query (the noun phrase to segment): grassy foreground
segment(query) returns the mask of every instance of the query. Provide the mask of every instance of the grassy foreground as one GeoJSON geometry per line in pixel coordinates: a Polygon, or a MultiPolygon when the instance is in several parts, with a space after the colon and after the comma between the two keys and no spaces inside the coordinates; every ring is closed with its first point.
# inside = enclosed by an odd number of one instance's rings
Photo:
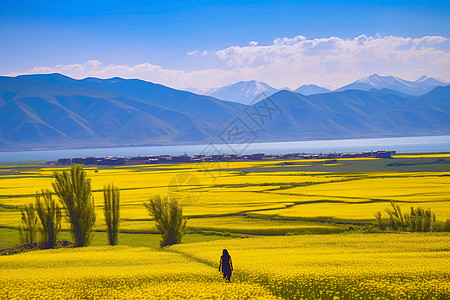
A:
{"type": "MultiPolygon", "coordinates": [[[[144,247],[159,248],[160,242],[160,235],[158,234],[121,233],[120,232],[118,245],[134,247],[144,247]]],[[[232,235],[208,234],[188,233],[183,238],[183,243],[189,243],[204,242],[241,237],[241,235],[232,235]]],[[[17,229],[4,228],[0,228],[0,235],[1,239],[0,246],[0,250],[10,248],[16,245],[20,244],[19,237],[19,233],[17,229]]],[[[109,245],[106,236],[106,232],[94,232],[91,244],[91,246],[105,246],[109,245]]],[[[72,237],[69,231],[62,231],[59,236],[59,240],[71,241],[72,237]]]]}
{"type": "Polygon", "coordinates": [[[0,257],[0,298],[5,299],[53,298],[60,299],[97,298],[200,299],[280,299],[447,299],[450,294],[450,272],[448,265],[450,234],[378,234],[320,235],[248,238],[175,245],[163,251],[150,248],[120,246],[110,247],[92,247],[73,249],[61,249],[30,252],[18,255],[0,257]],[[231,284],[224,283],[217,269],[217,262],[223,248],[227,248],[232,256],[235,267],[231,284]]]}

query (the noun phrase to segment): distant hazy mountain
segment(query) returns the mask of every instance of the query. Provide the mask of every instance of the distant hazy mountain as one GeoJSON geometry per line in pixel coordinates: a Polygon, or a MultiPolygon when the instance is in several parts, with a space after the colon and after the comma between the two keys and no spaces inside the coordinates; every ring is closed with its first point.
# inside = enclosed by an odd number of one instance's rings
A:
{"type": "Polygon", "coordinates": [[[197,94],[202,95],[206,94],[207,90],[200,89],[196,88],[191,87],[187,88],[183,89],[183,90],[191,92],[197,94]]]}
{"type": "Polygon", "coordinates": [[[438,87],[427,94],[419,97],[409,96],[405,98],[392,94],[387,94],[380,92],[372,92],[357,90],[352,90],[307,96],[286,91],[281,91],[269,97],[283,113],[281,117],[276,118],[262,131],[257,133],[263,138],[271,136],[272,140],[303,140],[361,138],[432,135],[450,135],[450,86],[438,87]]]}
{"type": "Polygon", "coordinates": [[[399,96],[404,98],[413,97],[413,96],[407,94],[394,90],[385,88],[381,89],[377,89],[373,88],[369,90],[370,92],[375,93],[390,94],[399,96]]]}
{"type": "Polygon", "coordinates": [[[217,136],[217,128],[224,128],[244,106],[240,104],[222,101],[209,97],[196,95],[189,92],[175,90],[167,87],[139,80],[127,80],[119,78],[106,79],[89,78],[82,80],[77,80],[58,74],[0,77],[0,149],[29,149],[63,147],[94,147],[120,145],[170,144],[197,142],[207,143],[217,136]]]}
{"type": "Polygon", "coordinates": [[[369,76],[362,78],[350,84],[343,86],[335,91],[343,91],[351,89],[362,90],[368,91],[374,88],[377,89],[389,89],[401,92],[406,94],[418,96],[426,93],[438,86],[444,86],[448,84],[432,78],[425,76],[420,77],[417,81],[409,81],[392,76],[382,76],[375,74],[369,76]]]}
{"type": "MultiPolygon", "coordinates": [[[[277,92],[284,90],[290,91],[294,91],[287,87],[279,89],[274,88],[263,82],[252,80],[254,81],[241,81],[233,84],[218,88],[212,89],[202,94],[214,97],[218,99],[232,101],[248,105],[249,104],[259,101],[266,97],[270,96],[277,92]]],[[[300,93],[304,95],[308,95],[331,92],[331,90],[312,84],[304,85],[295,90],[294,92],[300,93]]]]}
{"type": "Polygon", "coordinates": [[[78,80],[57,74],[10,77],[0,76],[0,150],[48,149],[63,148],[150,145],[165,145],[221,142],[220,137],[226,136],[232,138],[244,129],[253,131],[252,136],[257,136],[257,142],[381,137],[431,135],[450,135],[450,86],[438,87],[419,97],[407,95],[390,89],[350,90],[306,96],[297,92],[280,91],[250,106],[186,92],[139,80],[89,78],[78,80]],[[234,129],[236,123],[245,122],[246,126],[234,129]],[[277,108],[266,112],[267,107],[277,108]]]}
{"type": "Polygon", "coordinates": [[[118,77],[109,79],[88,78],[78,81],[79,85],[97,88],[101,88],[117,94],[124,95],[138,99],[147,103],[151,103],[157,105],[186,114],[197,117],[203,120],[210,122],[212,127],[218,127],[222,126],[236,115],[236,109],[241,110],[243,105],[233,102],[221,101],[212,97],[194,94],[190,92],[173,89],[162,85],[135,79],[123,79],[118,77]],[[215,114],[218,110],[222,110],[224,112],[216,116],[215,114]]]}
{"type": "Polygon", "coordinates": [[[327,93],[332,91],[328,89],[318,86],[314,84],[309,84],[307,85],[303,85],[295,90],[296,93],[300,93],[300,94],[308,96],[309,95],[327,93]]]}
{"type": "Polygon", "coordinates": [[[253,80],[251,81],[241,81],[233,84],[218,88],[214,88],[206,92],[205,94],[222,100],[232,101],[248,105],[252,103],[263,99],[279,91],[279,90],[274,88],[263,82],[253,80]]]}

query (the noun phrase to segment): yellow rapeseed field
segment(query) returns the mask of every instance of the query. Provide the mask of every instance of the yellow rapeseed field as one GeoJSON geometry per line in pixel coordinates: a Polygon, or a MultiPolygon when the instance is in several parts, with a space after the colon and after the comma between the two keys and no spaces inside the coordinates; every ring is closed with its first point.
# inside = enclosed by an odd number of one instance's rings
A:
{"type": "MultiPolygon", "coordinates": [[[[203,163],[108,167],[86,167],[87,172],[92,181],[93,195],[96,203],[98,220],[95,229],[105,229],[102,210],[103,200],[102,187],[110,182],[115,183],[121,190],[121,203],[122,229],[130,231],[151,231],[155,228],[142,204],[149,196],[157,194],[178,198],[182,205],[186,216],[193,217],[223,216],[236,214],[265,216],[275,218],[333,219],[370,222],[375,212],[382,211],[389,206],[389,201],[394,200],[406,211],[412,206],[431,208],[439,220],[450,218],[450,195],[447,190],[450,183],[450,170],[441,169],[434,171],[384,171],[336,172],[333,168],[352,164],[355,160],[347,159],[339,159],[335,164],[324,164],[327,160],[306,160],[203,163]],[[311,167],[324,165],[324,171],[308,171],[309,168],[298,169],[306,163],[311,167]]],[[[0,226],[17,227],[20,219],[20,213],[16,208],[34,201],[35,192],[44,188],[51,188],[52,176],[53,172],[68,169],[68,167],[40,167],[34,166],[17,168],[10,166],[1,170],[0,175],[0,226]]],[[[359,164],[378,163],[381,159],[357,159],[359,164]]],[[[442,154],[435,156],[440,158],[446,156],[442,154]]],[[[223,226],[226,231],[231,226],[223,226]]],[[[68,228],[67,224],[63,224],[63,228],[68,228]]]]}
{"type": "Polygon", "coordinates": [[[154,250],[146,248],[117,247],[92,247],[81,249],[64,249],[30,252],[18,255],[0,257],[0,299],[90,299],[206,299],[277,299],[268,290],[258,284],[241,282],[237,282],[229,284],[223,282],[218,271],[214,268],[191,260],[179,254],[154,250]]]}
{"type": "MultiPolygon", "coordinates": [[[[119,246],[45,250],[0,257],[0,299],[77,299],[81,298],[170,299],[247,299],[448,299],[450,295],[450,272],[448,267],[450,244],[449,233],[344,234],[358,222],[372,222],[375,213],[389,207],[390,200],[395,200],[406,213],[411,205],[431,208],[439,220],[450,218],[450,166],[442,155],[421,158],[410,155],[404,158],[412,166],[390,167],[391,160],[369,159],[341,159],[334,162],[323,160],[304,160],[153,165],[106,167],[85,167],[91,179],[97,214],[96,230],[105,230],[102,187],[110,182],[119,187],[121,195],[121,230],[132,232],[156,232],[155,225],[142,204],[149,196],[157,194],[177,198],[183,207],[189,230],[206,234],[222,234],[224,239],[210,242],[199,242],[172,246],[163,250],[148,248],[119,246]],[[223,248],[228,249],[233,259],[235,270],[230,284],[224,283],[217,269],[217,263],[223,248]],[[228,233],[244,233],[248,238],[228,238],[228,233]],[[352,224],[332,224],[330,220],[352,224]]],[[[21,206],[34,202],[34,192],[51,186],[53,172],[69,169],[64,167],[30,165],[18,167],[11,166],[0,169],[0,227],[18,228],[21,206]]],[[[124,239],[149,238],[148,234],[130,234],[124,239]]],[[[9,241],[1,233],[15,231],[3,228],[0,234],[0,242],[9,241]]],[[[63,230],[70,226],[64,220],[63,230]]]]}
{"type": "Polygon", "coordinates": [[[450,272],[448,265],[450,243],[449,234],[367,234],[258,237],[176,245],[163,250],[119,246],[60,249],[29,252],[23,254],[0,257],[0,299],[29,299],[34,298],[51,299],[110,298],[133,299],[318,299],[446,299],[450,294],[450,272]],[[231,253],[234,267],[231,283],[225,283],[217,270],[219,258],[224,247],[231,253]]]}
{"type": "Polygon", "coordinates": [[[286,299],[445,299],[450,296],[450,271],[448,267],[450,243],[450,234],[385,234],[313,235],[286,237],[265,237],[248,240],[226,240],[173,246],[172,250],[196,259],[214,265],[221,248],[227,248],[235,265],[236,273],[240,280],[254,282],[266,287],[275,294],[286,299]]]}

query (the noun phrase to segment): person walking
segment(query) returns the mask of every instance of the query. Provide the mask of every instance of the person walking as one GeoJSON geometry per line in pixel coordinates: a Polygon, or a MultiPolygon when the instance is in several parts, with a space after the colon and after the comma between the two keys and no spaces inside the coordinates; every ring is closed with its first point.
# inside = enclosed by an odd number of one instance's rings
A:
{"type": "Polygon", "coordinates": [[[220,259],[219,266],[219,271],[221,271],[226,282],[230,282],[231,275],[233,270],[233,267],[231,257],[226,249],[225,250],[224,248],[223,253],[220,259]]]}

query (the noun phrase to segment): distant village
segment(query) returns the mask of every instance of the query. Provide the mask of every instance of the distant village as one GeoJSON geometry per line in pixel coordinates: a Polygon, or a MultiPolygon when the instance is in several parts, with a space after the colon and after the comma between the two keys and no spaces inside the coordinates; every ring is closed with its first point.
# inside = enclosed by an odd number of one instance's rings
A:
{"type": "Polygon", "coordinates": [[[82,164],[87,165],[129,165],[152,164],[181,163],[221,162],[236,161],[249,161],[297,159],[328,159],[351,158],[361,158],[365,157],[382,158],[391,158],[397,151],[368,151],[370,152],[346,153],[321,153],[317,154],[297,153],[275,154],[269,154],[259,153],[244,155],[227,154],[205,155],[196,155],[192,156],[186,155],[164,155],[154,156],[150,155],[133,157],[100,157],[68,158],[59,159],[57,163],[60,165],[82,164]]]}

